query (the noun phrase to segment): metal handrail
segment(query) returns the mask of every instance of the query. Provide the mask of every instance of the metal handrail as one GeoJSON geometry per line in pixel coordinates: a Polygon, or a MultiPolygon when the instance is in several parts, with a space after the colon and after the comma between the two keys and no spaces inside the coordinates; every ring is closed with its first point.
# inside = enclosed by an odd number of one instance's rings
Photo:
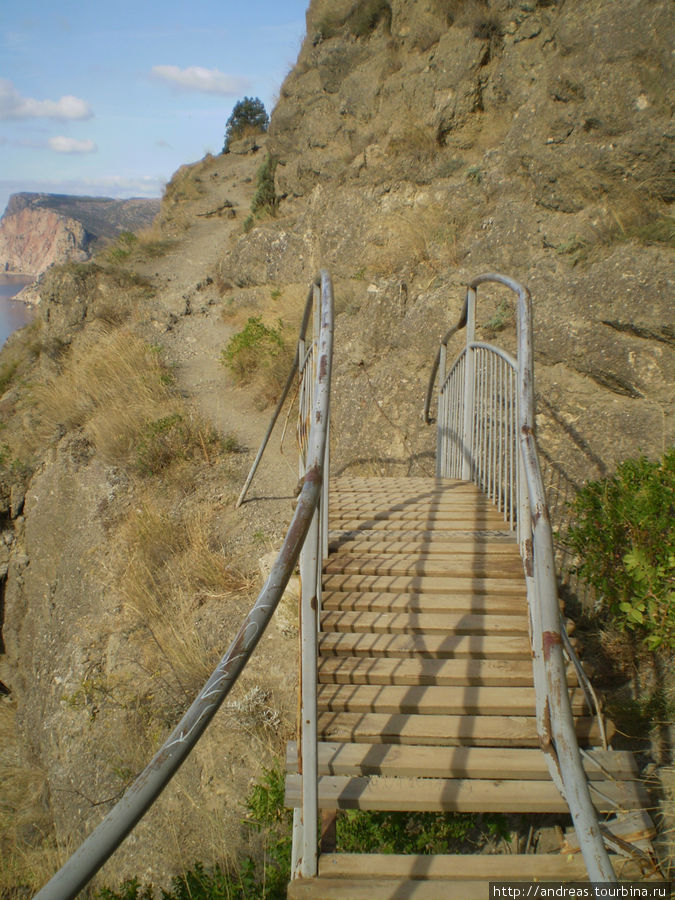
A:
{"type": "Polygon", "coordinates": [[[437,475],[474,480],[504,511],[505,519],[511,516],[513,494],[517,495],[516,524],[526,577],[537,710],[537,730],[551,776],[569,806],[590,880],[609,883],[616,880],[604,843],[581,760],[567,688],[563,630],[560,614],[554,564],[552,532],[538,460],[534,429],[533,353],[531,299],[529,291],[511,278],[490,272],[470,281],[460,319],[441,341],[426,396],[424,418],[428,424],[433,385],[437,375],[439,388],[437,475]],[[500,283],[517,294],[518,359],[509,361],[497,347],[474,340],[477,288],[486,283],[500,283]],[[479,352],[498,356],[506,367],[516,363],[517,390],[515,411],[495,362],[475,363],[479,352]],[[467,328],[466,345],[446,376],[445,361],[448,338],[463,326],[467,328]],[[513,447],[517,448],[515,466],[506,464],[513,447]],[[504,474],[513,482],[492,489],[504,474]]]}
{"type": "MultiPolygon", "coordinates": [[[[159,750],[116,805],[64,865],[36,895],[36,900],[70,900],[86,885],[127,836],[154,802],[192,750],[233,686],[269,623],[294,569],[307,535],[315,518],[323,487],[327,444],[333,335],[333,298],[330,277],[323,270],[313,284],[309,295],[321,303],[314,316],[320,318],[316,351],[317,364],[313,406],[304,479],[292,520],[276,561],[254,605],[244,620],[236,636],[195,700],[159,750]]],[[[303,320],[303,335],[312,309],[309,302],[303,320]]]]}

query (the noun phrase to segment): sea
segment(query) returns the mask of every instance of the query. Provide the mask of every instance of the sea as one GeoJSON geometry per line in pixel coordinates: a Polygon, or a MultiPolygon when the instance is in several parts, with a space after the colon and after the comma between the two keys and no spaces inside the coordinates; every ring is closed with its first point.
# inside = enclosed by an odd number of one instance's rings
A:
{"type": "Polygon", "coordinates": [[[0,346],[4,345],[7,339],[12,333],[30,322],[34,314],[32,308],[20,300],[13,299],[21,290],[25,286],[33,281],[32,277],[12,274],[0,274],[0,346]]]}

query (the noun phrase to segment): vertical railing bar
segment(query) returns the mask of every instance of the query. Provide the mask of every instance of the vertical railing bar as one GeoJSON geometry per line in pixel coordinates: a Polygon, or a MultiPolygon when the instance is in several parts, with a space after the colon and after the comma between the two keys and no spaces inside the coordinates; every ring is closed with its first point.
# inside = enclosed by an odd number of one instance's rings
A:
{"type": "Polygon", "coordinates": [[[495,389],[496,385],[495,370],[496,357],[490,353],[490,398],[491,402],[490,425],[490,465],[491,471],[490,480],[491,490],[490,497],[494,501],[496,493],[496,476],[495,472],[496,468],[495,464],[496,460],[495,454],[496,450],[496,410],[495,389]]]}

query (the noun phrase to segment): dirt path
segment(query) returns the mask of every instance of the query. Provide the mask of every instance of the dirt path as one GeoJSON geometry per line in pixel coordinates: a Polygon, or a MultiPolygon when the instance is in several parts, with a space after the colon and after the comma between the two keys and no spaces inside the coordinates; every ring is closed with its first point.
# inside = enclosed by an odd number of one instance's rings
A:
{"type": "MultiPolygon", "coordinates": [[[[200,164],[196,175],[199,194],[192,199],[182,199],[176,210],[176,217],[164,225],[173,242],[168,254],[136,266],[137,271],[151,279],[157,290],[156,302],[169,325],[160,338],[167,360],[173,366],[180,391],[191,400],[198,412],[214,425],[222,435],[233,435],[246,454],[246,469],[250,466],[270,420],[273,408],[259,410],[253,390],[236,387],[221,361],[221,354],[229,339],[241,326],[223,318],[225,303],[211,279],[232,236],[240,232],[254,192],[256,173],[264,158],[264,150],[254,153],[208,158],[200,164]]],[[[239,513],[252,530],[264,532],[267,547],[280,542],[290,520],[297,481],[297,458],[292,428],[286,438],[283,455],[278,451],[281,428],[277,427],[245,502],[239,513]]],[[[183,188],[188,198],[195,185],[192,180],[183,188]]]]}

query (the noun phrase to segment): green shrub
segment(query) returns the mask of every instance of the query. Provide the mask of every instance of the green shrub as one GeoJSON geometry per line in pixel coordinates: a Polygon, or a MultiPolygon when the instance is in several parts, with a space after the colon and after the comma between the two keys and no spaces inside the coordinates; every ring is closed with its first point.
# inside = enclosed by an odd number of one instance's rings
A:
{"type": "Polygon", "coordinates": [[[251,214],[255,215],[261,213],[266,213],[273,216],[275,215],[277,206],[277,198],[275,192],[274,177],[277,161],[275,157],[269,156],[259,169],[257,175],[257,188],[251,203],[251,214]]]}
{"type": "Polygon", "coordinates": [[[672,524],[675,507],[675,448],[671,448],[659,461],[650,461],[644,456],[623,462],[612,477],[587,484],[579,493],[573,505],[575,517],[566,540],[581,560],[576,571],[597,590],[612,622],[622,631],[627,629],[641,636],[649,649],[675,649],[675,593],[673,589],[673,575],[675,571],[675,541],[672,524]]]}
{"type": "Polygon", "coordinates": [[[467,841],[482,842],[487,835],[499,835],[510,841],[508,825],[505,818],[498,814],[483,816],[472,814],[424,812],[385,812],[348,810],[340,813],[337,820],[337,848],[339,852],[431,854],[460,852],[462,844],[467,841]]]}
{"type": "Polygon", "coordinates": [[[249,318],[241,332],[232,336],[221,356],[222,363],[232,372],[237,384],[243,385],[255,382],[263,405],[276,399],[283,385],[290,368],[293,348],[285,338],[283,322],[279,319],[277,327],[270,327],[264,324],[260,316],[249,318]]]}
{"type": "Polygon", "coordinates": [[[245,97],[236,103],[230,116],[227,121],[223,153],[228,153],[231,141],[244,137],[250,134],[262,133],[266,131],[269,123],[269,118],[262,101],[258,98],[245,97]]]}
{"type": "Polygon", "coordinates": [[[105,256],[109,262],[115,263],[120,262],[128,258],[137,245],[138,241],[137,235],[130,231],[122,231],[118,236],[115,242],[109,246],[105,252],[105,256]]]}
{"type": "Polygon", "coordinates": [[[225,447],[214,429],[202,422],[196,422],[186,419],[178,413],[173,413],[154,420],[146,422],[138,438],[136,449],[136,468],[139,474],[147,476],[159,474],[175,462],[191,459],[200,456],[210,463],[212,455],[216,455],[225,447]]]}

